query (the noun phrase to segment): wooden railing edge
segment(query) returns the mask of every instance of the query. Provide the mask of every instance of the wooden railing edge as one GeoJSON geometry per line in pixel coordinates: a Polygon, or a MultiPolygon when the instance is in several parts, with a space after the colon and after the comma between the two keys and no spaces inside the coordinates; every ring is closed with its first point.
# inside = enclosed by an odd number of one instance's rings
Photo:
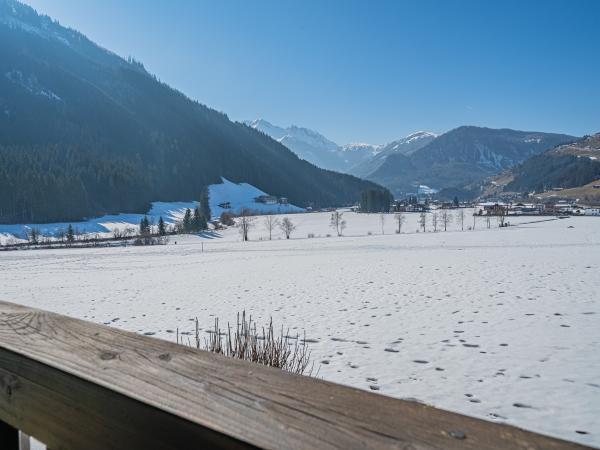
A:
{"type": "Polygon", "coordinates": [[[53,448],[79,448],[83,442],[86,448],[181,448],[181,443],[202,442],[216,449],[254,446],[262,448],[381,448],[450,449],[581,449],[585,446],[537,434],[507,425],[494,423],[317,379],[288,374],[278,370],[177,345],[173,343],[7,302],[0,302],[0,420],[46,442],[53,448]],[[74,434],[72,421],[79,422],[78,432],[74,434]]]}

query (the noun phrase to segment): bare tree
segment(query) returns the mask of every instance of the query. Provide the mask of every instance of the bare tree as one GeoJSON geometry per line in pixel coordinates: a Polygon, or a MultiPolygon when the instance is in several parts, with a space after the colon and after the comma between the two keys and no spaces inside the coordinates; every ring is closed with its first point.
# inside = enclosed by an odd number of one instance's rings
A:
{"type": "Polygon", "coordinates": [[[41,234],[39,230],[33,226],[27,234],[27,238],[30,244],[37,244],[39,241],[41,234]]]}
{"type": "Polygon", "coordinates": [[[272,240],[272,231],[273,231],[275,227],[279,225],[279,221],[275,216],[271,215],[267,215],[264,219],[264,224],[269,234],[269,240],[272,240]]]}
{"type": "Polygon", "coordinates": [[[386,218],[386,216],[384,213],[380,213],[380,217],[381,233],[382,235],[385,234],[384,229],[385,222],[386,218]]]}
{"type": "Polygon", "coordinates": [[[475,230],[476,226],[476,221],[477,215],[475,210],[473,213],[473,230],[475,230]]]}
{"type": "Polygon", "coordinates": [[[394,217],[397,223],[398,228],[397,229],[397,234],[399,234],[401,233],[402,225],[403,225],[405,221],[405,217],[404,213],[400,212],[397,212],[394,217]]]}
{"type": "Polygon", "coordinates": [[[237,225],[239,229],[243,241],[248,241],[249,230],[254,226],[254,222],[255,218],[251,216],[251,211],[248,209],[243,209],[240,214],[237,225]]]}
{"type": "Polygon", "coordinates": [[[459,208],[457,212],[457,218],[461,225],[461,230],[464,231],[464,226],[465,212],[463,208],[459,208]]]}
{"type": "Polygon", "coordinates": [[[447,225],[451,223],[453,218],[451,213],[448,209],[443,209],[441,215],[441,221],[444,226],[444,231],[447,231],[447,225]]]}
{"type": "Polygon", "coordinates": [[[291,234],[296,228],[296,227],[293,223],[289,218],[285,217],[281,222],[279,226],[280,226],[281,231],[282,230],[286,237],[286,239],[289,239],[291,234]]]}
{"type": "Polygon", "coordinates": [[[419,218],[419,224],[424,232],[426,232],[427,216],[425,212],[421,212],[419,218]]]}
{"type": "Polygon", "coordinates": [[[508,206],[500,206],[498,212],[498,224],[501,228],[505,226],[505,220],[509,210],[508,206]]]}
{"type": "Polygon", "coordinates": [[[343,218],[343,213],[340,212],[336,210],[332,213],[330,221],[330,226],[335,229],[338,236],[342,236],[343,231],[346,227],[346,222],[343,218]]]}
{"type": "Polygon", "coordinates": [[[437,232],[437,229],[439,216],[437,211],[433,211],[431,219],[433,228],[434,228],[434,232],[437,232]]]}

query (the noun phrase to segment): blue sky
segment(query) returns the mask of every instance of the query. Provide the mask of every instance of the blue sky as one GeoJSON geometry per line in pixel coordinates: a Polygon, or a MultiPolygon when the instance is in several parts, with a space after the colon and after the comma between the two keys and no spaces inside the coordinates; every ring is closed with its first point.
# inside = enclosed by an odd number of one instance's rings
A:
{"type": "Polygon", "coordinates": [[[580,134],[600,132],[600,0],[542,1],[401,1],[304,0],[300,1],[100,0],[25,0],[34,8],[87,35],[99,44],[125,57],[130,55],[143,62],[149,71],[189,96],[228,114],[234,121],[260,117],[280,125],[295,124],[315,129],[341,144],[352,142],[384,143],[418,130],[444,131],[464,124],[580,134]]]}

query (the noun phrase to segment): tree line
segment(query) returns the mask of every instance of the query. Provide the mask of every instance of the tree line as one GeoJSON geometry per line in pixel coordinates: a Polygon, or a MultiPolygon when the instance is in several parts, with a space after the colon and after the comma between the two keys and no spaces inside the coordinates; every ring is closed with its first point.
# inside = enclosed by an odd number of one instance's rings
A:
{"type": "Polygon", "coordinates": [[[359,207],[361,212],[370,213],[385,212],[389,212],[394,199],[392,194],[386,189],[378,189],[374,188],[372,189],[367,189],[361,193],[359,201],[359,207]]]}

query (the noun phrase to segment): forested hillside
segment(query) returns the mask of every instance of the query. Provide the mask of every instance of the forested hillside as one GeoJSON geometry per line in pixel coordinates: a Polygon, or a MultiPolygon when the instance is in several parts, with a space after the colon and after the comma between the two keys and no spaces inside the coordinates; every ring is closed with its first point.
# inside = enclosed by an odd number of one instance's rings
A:
{"type": "Polygon", "coordinates": [[[132,60],[127,61],[97,46],[78,32],[62,27],[47,17],[37,15],[33,9],[12,0],[0,0],[0,159],[0,222],[9,223],[72,220],[106,213],[125,212],[144,212],[151,201],[196,200],[206,185],[220,182],[222,176],[234,182],[246,182],[274,195],[285,196],[298,205],[338,205],[356,202],[363,190],[377,186],[354,177],[320,169],[302,160],[278,142],[242,124],[230,121],[226,115],[191,100],[146,72],[141,64],[132,60]]]}
{"type": "Polygon", "coordinates": [[[596,180],[600,179],[600,133],[593,136],[587,136],[581,140],[568,145],[563,145],[542,154],[534,156],[512,170],[513,180],[505,186],[505,191],[532,191],[541,192],[555,187],[570,188],[582,186],[596,180]]]}

